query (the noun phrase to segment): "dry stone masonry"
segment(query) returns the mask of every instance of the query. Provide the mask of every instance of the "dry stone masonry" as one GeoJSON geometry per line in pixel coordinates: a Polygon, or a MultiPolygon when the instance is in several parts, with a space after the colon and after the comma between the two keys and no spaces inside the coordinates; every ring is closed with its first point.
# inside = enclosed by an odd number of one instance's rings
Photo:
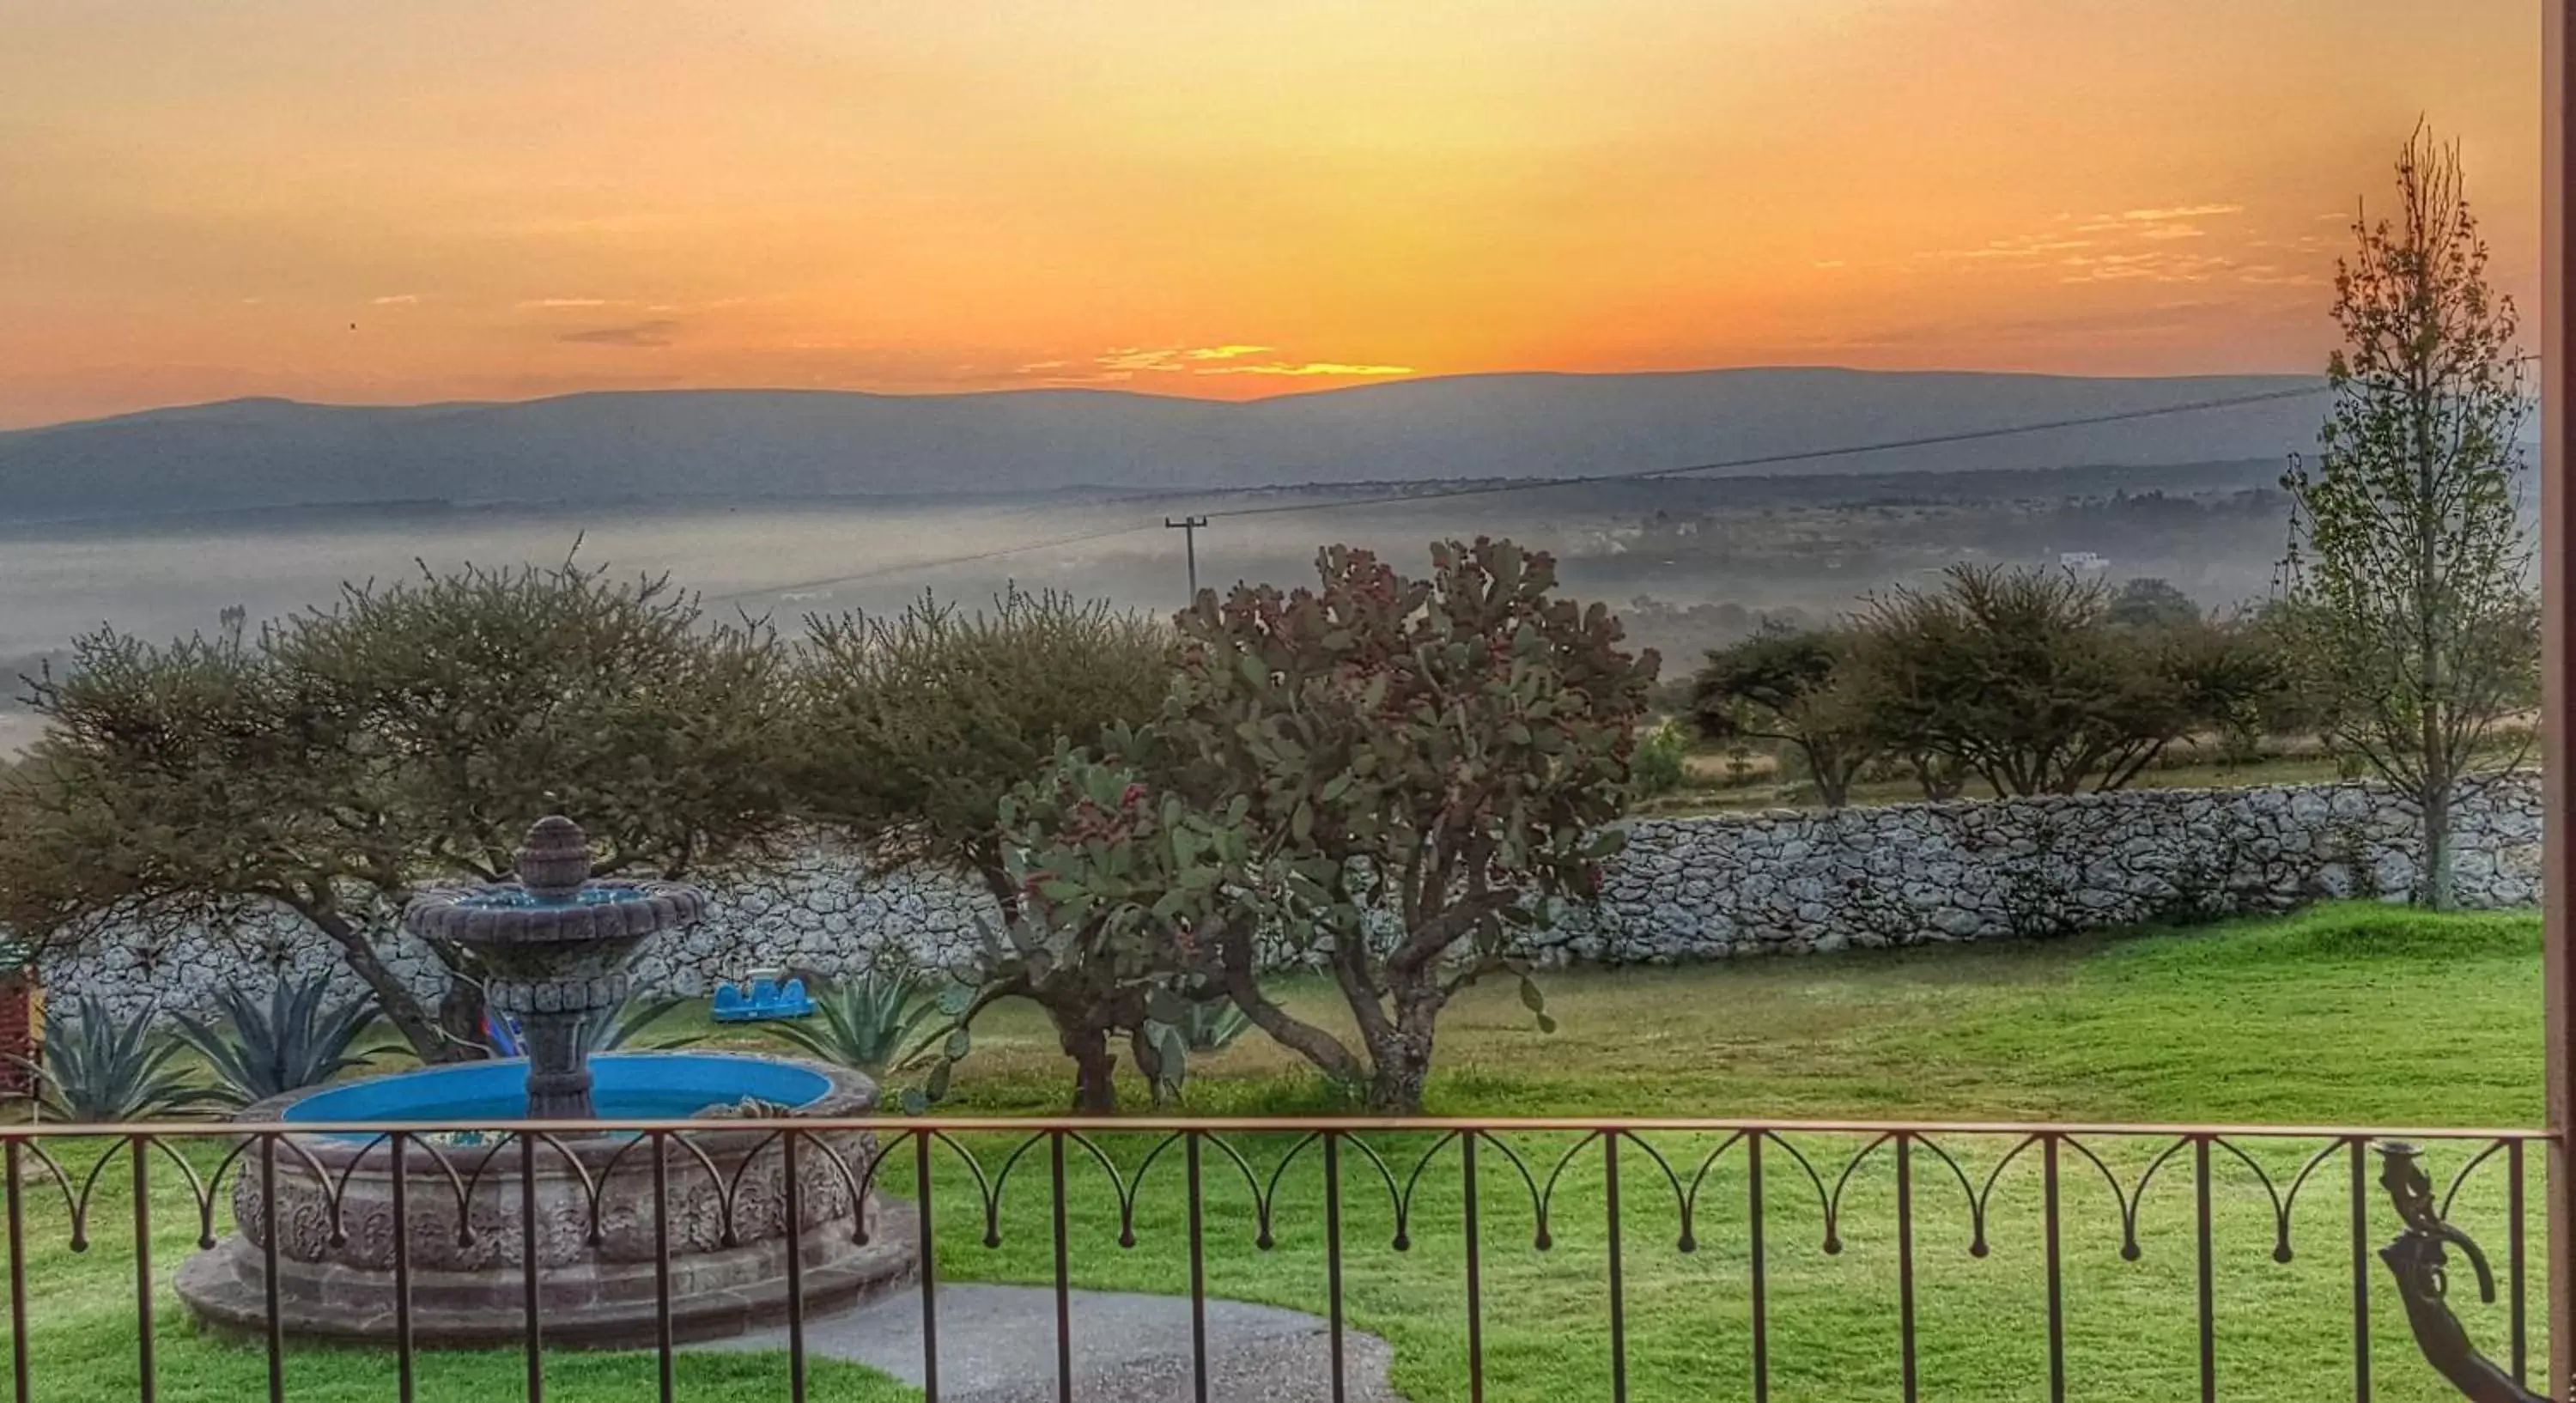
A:
{"type": "MultiPolygon", "coordinates": [[[[2217,790],[2177,790],[1636,821],[1628,850],[1607,872],[1603,900],[1527,937],[1540,962],[1667,963],[1748,955],[2060,934],[2100,926],[2280,910],[2335,896],[2405,899],[2415,881],[2414,807],[2383,787],[2354,783],[2217,790]]],[[[644,949],[632,972],[636,990],[697,996],[753,967],[782,967],[825,977],[861,975],[884,960],[948,967],[973,959],[993,904],[968,878],[938,871],[871,872],[850,854],[817,848],[774,875],[714,889],[707,918],[644,949]]],[[[103,994],[115,1008],[200,1008],[215,985],[340,968],[333,949],[282,912],[257,916],[228,931],[113,929],[81,949],[51,954],[40,970],[48,986],[103,994]]],[[[2461,905],[2492,908],[2537,902],[2542,814],[2537,781],[2519,777],[2495,784],[2458,807],[2454,875],[2461,905]]],[[[395,968],[429,994],[444,979],[428,952],[402,936],[389,948],[395,968]]]]}
{"type": "MultiPolygon", "coordinates": [[[[1642,963],[2010,937],[2042,937],[2102,926],[2277,911],[2336,896],[2406,900],[2414,885],[2419,847],[2415,806],[2381,786],[2352,783],[2215,790],[2134,790],[2106,794],[1898,805],[1827,813],[1779,810],[1743,817],[1638,821],[1627,852],[1607,876],[1601,904],[1533,937],[1536,953],[1553,961],[1642,963]]],[[[2537,781],[2515,776],[2472,796],[2455,811],[2453,876],[2459,904],[2477,909],[2527,905],[2539,900],[2541,807],[2537,781]]]]}
{"type": "MultiPolygon", "coordinates": [[[[978,919],[991,919],[996,907],[968,878],[937,871],[872,872],[850,853],[816,847],[775,872],[739,882],[706,881],[710,908],[693,927],[655,939],[636,956],[628,972],[634,993],[705,997],[717,983],[756,968],[785,968],[825,977],[862,976],[882,960],[945,968],[971,959],[980,946],[978,919]]],[[[44,987],[96,994],[120,1018],[142,1008],[201,1010],[212,987],[248,981],[263,986],[280,977],[334,976],[350,996],[362,989],[333,946],[283,908],[258,911],[228,927],[169,930],[156,925],[113,925],[79,947],[48,952],[38,966],[44,987]]],[[[428,947],[396,928],[388,914],[384,958],[400,977],[433,1002],[446,984],[446,973],[428,947]]]]}

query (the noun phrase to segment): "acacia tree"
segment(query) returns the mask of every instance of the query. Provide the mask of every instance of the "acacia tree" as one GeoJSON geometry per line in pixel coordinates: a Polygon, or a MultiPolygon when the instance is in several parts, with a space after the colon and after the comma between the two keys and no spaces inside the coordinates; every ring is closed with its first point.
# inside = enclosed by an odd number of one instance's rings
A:
{"type": "Polygon", "coordinates": [[[1091,790],[1105,783],[1124,793],[1123,761],[1138,745],[1131,728],[1154,715],[1172,685],[1172,634],[1160,622],[1054,592],[1031,594],[1012,589],[985,611],[967,613],[926,596],[897,614],[822,616],[807,621],[811,643],[797,672],[799,731],[791,774],[799,811],[883,860],[933,864],[971,874],[995,903],[998,918],[931,1083],[934,1099],[971,1043],[974,1018],[997,999],[1024,998],[1046,1011],[1076,1069],[1075,1105],[1092,1114],[1116,1109],[1114,1037],[1128,1033],[1140,1064],[1154,1057],[1145,1033],[1145,995],[1162,970],[1137,963],[1158,921],[1150,915],[1155,852],[1125,850],[1160,832],[1151,818],[1132,824],[1100,821],[1091,790]],[[1112,832],[1123,840],[1117,852],[1055,851],[1060,835],[1079,833],[1086,845],[1112,832]]]}
{"type": "Polygon", "coordinates": [[[1849,678],[1853,639],[1847,629],[1798,630],[1767,624],[1751,638],[1710,652],[1694,683],[1693,706],[1701,732],[1713,740],[1768,739],[1794,746],[1804,757],[1822,803],[1831,810],[1845,805],[1853,778],[1881,752],[1866,708],[1849,678]]]}
{"type": "Polygon", "coordinates": [[[1385,1112],[1418,1111],[1431,1065],[1436,1018],[1456,992],[1483,975],[1516,968],[1507,939],[1547,899],[1596,891],[1602,859],[1617,851],[1632,737],[1655,677],[1656,656],[1623,651],[1621,625],[1605,608],[1560,597],[1551,558],[1499,540],[1434,545],[1427,578],[1406,578],[1368,552],[1337,546],[1320,552],[1316,587],[1239,586],[1225,599],[1205,590],[1181,618],[1181,676],[1161,723],[1174,786],[1247,828],[1248,885],[1269,896],[1228,905],[1192,935],[1213,976],[1256,1025],[1385,1112]],[[1259,984],[1265,941],[1275,937],[1320,963],[1339,987],[1356,1026],[1358,1046],[1275,1003],[1259,984]]]}
{"type": "Polygon", "coordinates": [[[1011,588],[986,611],[963,612],[928,595],[896,614],[815,616],[807,621],[811,643],[797,672],[799,730],[791,773],[801,811],[884,856],[946,865],[972,873],[1008,916],[1016,912],[1021,889],[1006,857],[999,811],[1006,796],[1047,769],[1065,747],[1096,747],[1106,729],[1133,726],[1153,716],[1172,684],[1172,634],[1160,622],[1055,592],[1031,594],[1011,588]]]}
{"type": "Polygon", "coordinates": [[[560,567],[464,571],[380,589],[350,588],[336,606],[280,621],[247,638],[238,630],[156,646],[107,629],[77,641],[67,674],[34,679],[32,700],[49,730],[11,780],[20,838],[0,854],[0,917],[40,938],[81,938],[102,912],[223,924],[261,901],[293,912],[334,945],[417,1055],[430,1062],[480,1055],[480,972],[462,949],[436,949],[454,977],[437,1005],[424,1004],[383,959],[396,915],[418,882],[502,878],[526,823],[549,810],[577,815],[603,846],[595,871],[647,870],[666,876],[773,856],[789,830],[785,791],[770,765],[787,701],[775,641],[763,626],[718,624],[661,578],[622,583],[570,562],[560,567]]]}
{"type": "Polygon", "coordinates": [[[2205,616],[2199,605],[2186,593],[2166,580],[2156,577],[2138,577],[2125,581],[2113,595],[2105,612],[2105,620],[2113,624],[2156,627],[2184,626],[2200,622],[2205,616]]]}
{"type": "Polygon", "coordinates": [[[2162,626],[2112,623],[2110,590],[2062,571],[1954,566],[1937,592],[1900,588],[1872,600],[1858,619],[1866,703],[1874,728],[1893,750],[1950,756],[2002,794],[2021,795],[2116,789],[2128,783],[2174,741],[2229,712],[2252,673],[2232,651],[2237,642],[2206,622],[2162,626]]]}
{"type": "Polygon", "coordinates": [[[2265,737],[2296,732],[2299,698],[2294,661],[2268,620],[2259,612],[2242,612],[2154,629],[2146,634],[2161,655],[2163,667],[2187,688],[2198,716],[2195,734],[2213,733],[2222,764],[2244,764],[2260,758],[2265,737]]]}
{"type": "Polygon", "coordinates": [[[2449,833],[2453,804],[2496,773],[2476,767],[2496,746],[2498,724],[2537,692],[2537,613],[2526,582],[2532,555],[2518,505],[2519,435],[2529,406],[2512,302],[2486,284],[2487,248],[2464,196],[2458,150],[2419,128],[2396,162],[2399,205],[2396,220],[2355,218],[2356,252],[2338,264],[2334,315],[2346,343],[2328,361],[2333,396],[2314,460],[2296,459],[2283,482],[2297,503],[2285,569],[2302,656],[2334,699],[2326,731],[2330,743],[2358,756],[2420,806],[2422,897],[2438,908],[2451,904],[2449,833]]]}

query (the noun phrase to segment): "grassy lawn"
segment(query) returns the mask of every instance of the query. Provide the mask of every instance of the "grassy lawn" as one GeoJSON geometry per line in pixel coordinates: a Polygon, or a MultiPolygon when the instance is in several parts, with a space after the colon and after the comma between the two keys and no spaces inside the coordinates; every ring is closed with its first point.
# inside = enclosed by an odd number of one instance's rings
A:
{"type": "MultiPolygon", "coordinates": [[[[1683,969],[1557,974],[1546,981],[1560,1031],[1541,1036],[1508,987],[1476,991],[1445,1017],[1432,1109],[1454,1115],[1699,1115],[2536,1126],[2541,1117],[2537,919],[2520,915],[2440,918],[2344,906],[2289,920],[2043,945],[1872,952],[1683,969]]],[[[2352,1392],[2350,1206],[2341,1159],[2320,1170],[2296,1205],[2291,1263],[2275,1262],[2272,1198],[2253,1174],[2221,1155],[2212,1184],[2214,1297],[2222,1396],[2301,1400],[2352,1392]]],[[[1826,1253],[1819,1196],[1779,1146],[1766,1149],[1768,1321],[1773,1398],[1898,1397],[1898,1255],[1892,1151],[1867,1157],[1842,1191],[1839,1253],[1826,1253]]],[[[1602,1158],[1597,1144],[1572,1154],[1554,1191],[1549,1251],[1535,1251],[1531,1195],[1498,1147],[1483,1149],[1480,1181],[1487,1397],[1569,1403],[1610,1397],[1611,1331],[1602,1158]]],[[[2119,1211],[2100,1174],[2069,1162],[2063,1181],[2068,1393],[2088,1400],[2190,1398],[2198,1395],[2192,1165],[2187,1153],[2160,1170],[2138,1216],[2139,1260],[2122,1259],[2119,1211]]],[[[1986,1209],[1987,1256],[1971,1255],[1972,1217],[1948,1169],[1920,1150],[1913,1166],[1922,1397],[2039,1400],[2048,1390],[2038,1152],[2003,1172],[1986,1209]]],[[[1697,1192],[1696,1252],[1679,1252],[1676,1197],[1642,1146],[1621,1156],[1628,1385],[1640,1402],[1750,1396],[1747,1188],[1741,1145],[1716,1161],[1697,1192]]],[[[1427,1153],[1399,1252],[1389,1191],[1358,1147],[1344,1149],[1344,1290],[1351,1323],[1394,1342],[1398,1386],[1422,1402],[1467,1398],[1462,1177],[1456,1150],[1416,1133],[1365,1136],[1401,1185],[1427,1153]]],[[[59,1208],[36,1208],[30,1223],[36,1397],[126,1398],[135,1387],[126,1204],[103,1188],[91,1252],[69,1254],[59,1208]]],[[[1271,1249],[1257,1246],[1251,1193],[1228,1160],[1208,1154],[1207,1258],[1211,1292],[1322,1311],[1327,1289],[1323,1179],[1311,1146],[1279,1176],[1271,1249]]],[[[1085,1155],[1074,1155],[1070,1225],[1074,1284],[1162,1292],[1186,1289],[1188,1232],[1175,1150],[1135,1196],[1135,1248],[1121,1247],[1118,1199],[1085,1155]]],[[[999,1246],[986,1247],[983,1199],[963,1165],[943,1161],[934,1197],[945,1278],[1049,1282],[1054,1269],[1044,1153],[1015,1171],[998,1210],[999,1246]]],[[[1068,1080],[1037,1019],[1012,1016],[983,1032],[952,1109],[962,1114],[1052,1110],[1068,1080]]],[[[1254,1036],[1195,1070],[1189,1109],[1211,1115],[1332,1110],[1300,1066],[1254,1036]]],[[[160,1309],[162,1397],[229,1400],[265,1388],[263,1356],[196,1337],[165,1288],[160,1309]]],[[[2440,1399],[2375,1261],[2370,1263],[2375,1397],[2440,1399]]],[[[381,1355],[298,1349],[288,1361],[290,1398],[391,1398],[392,1366],[381,1355]]],[[[649,1356],[550,1356],[548,1397],[607,1400],[651,1396],[649,1356]]],[[[713,1400],[784,1397],[783,1361],[694,1355],[682,1360],[682,1397],[713,1400]]],[[[500,1400],[523,1393],[516,1354],[426,1358],[422,1397],[500,1400]]],[[[2504,1176],[2493,1163],[2463,1190],[2453,1214],[2505,1265],[2504,1176]]],[[[174,1182],[158,1198],[155,1255],[165,1277],[192,1245],[186,1195],[174,1182]]],[[[877,1376],[818,1365],[815,1397],[863,1400],[906,1396],[877,1376]]],[[[1721,1137],[1655,1136],[1650,1141],[1687,1184],[1721,1137]]],[[[1940,1142],[1979,1186],[2011,1143],[1957,1136],[1940,1142]]],[[[1791,1136],[1830,1186],[1864,1140],[1791,1136]]],[[[1507,1136],[1542,1182],[1580,1136],[1507,1136]]],[[[2283,1184],[2318,1143],[2252,1142],[2248,1152],[2283,1184]]],[[[2129,1186],[2166,1145],[2101,1142],[2097,1150],[2129,1186]]],[[[2455,1296],[2477,1336],[2502,1353],[2504,1309],[2473,1306],[2465,1272],[2455,1296]]],[[[1104,1133],[1099,1148],[1131,1172],[1153,1145],[1149,1136],[1104,1133]]],[[[1290,1142],[1243,1135],[1233,1139],[1265,1181],[1290,1142]]],[[[2373,1247],[2395,1230],[2374,1182],[2366,1198],[2373,1247]]],[[[1010,1153],[1015,1137],[966,1137],[989,1167],[1010,1153]]],[[[2433,1160],[2439,1182],[2466,1157],[2454,1148],[2433,1160]]]]}

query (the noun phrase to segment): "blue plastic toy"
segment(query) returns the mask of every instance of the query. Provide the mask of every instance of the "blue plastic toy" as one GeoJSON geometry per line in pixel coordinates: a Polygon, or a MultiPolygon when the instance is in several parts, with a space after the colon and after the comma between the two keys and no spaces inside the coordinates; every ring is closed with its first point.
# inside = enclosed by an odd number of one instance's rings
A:
{"type": "Polygon", "coordinates": [[[484,1019],[484,1029],[487,1041],[498,1058],[513,1058],[525,1055],[516,1023],[505,1015],[495,1015],[487,1010],[484,1019]]]}
{"type": "Polygon", "coordinates": [[[743,980],[717,986],[710,1015],[718,1022],[744,1022],[804,1018],[816,1011],[802,978],[781,978],[781,970],[753,970],[743,980]]]}

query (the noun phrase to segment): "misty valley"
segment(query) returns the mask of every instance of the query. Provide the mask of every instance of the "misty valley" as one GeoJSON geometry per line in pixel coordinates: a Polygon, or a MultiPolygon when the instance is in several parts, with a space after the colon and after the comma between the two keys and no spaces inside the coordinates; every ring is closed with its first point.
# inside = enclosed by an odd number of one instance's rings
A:
{"type": "MultiPolygon", "coordinates": [[[[1665,479],[1581,484],[1420,482],[1294,487],[1184,497],[1098,491],[972,498],[457,506],[406,504],[8,527],[0,537],[0,665],[13,680],[61,657],[68,638],[106,622],[151,638],[217,629],[222,610],[239,607],[253,621],[328,603],[342,588],[462,565],[557,561],[568,554],[622,572],[667,573],[715,603],[791,623],[806,614],[895,609],[926,590],[971,607],[1009,586],[1065,591],[1155,613],[1178,607],[1187,594],[1183,533],[1162,523],[1189,513],[1210,517],[1195,540],[1201,584],[1308,580],[1318,545],[1346,541],[1410,562],[1432,538],[1504,535],[1557,553],[1569,589],[1615,605],[1635,640],[1680,661],[1748,635],[1766,618],[1823,621],[1875,590],[1928,580],[1956,561],[2058,565],[2116,580],[2159,576],[2215,608],[2259,597],[2269,586],[2288,520],[2277,460],[2249,459],[2182,465],[1665,479]]],[[[0,742],[21,746],[33,733],[12,686],[0,742]]]]}
{"type": "Polygon", "coordinates": [[[1556,553],[1568,588],[1619,607],[1635,640],[1689,662],[1771,619],[1825,621],[1872,591],[1926,579],[1953,563],[2061,563],[2108,580],[2160,576],[2216,608],[2267,590],[2288,526],[2279,478],[2290,454],[2312,446],[2323,384],[2307,376],[2083,377],[1770,367],[1662,373],[1461,375],[1224,403],[1124,391],[1048,390],[929,395],[747,391],[578,394],[516,403],[350,406],[246,399],[0,433],[0,665],[23,674],[102,621],[150,638],[213,629],[226,608],[256,620],[330,602],[341,588],[457,566],[581,561],[672,578],[716,604],[791,623],[810,613],[887,610],[928,591],[971,608],[1016,582],[1159,613],[1186,600],[1190,541],[1163,523],[1193,518],[1200,583],[1309,582],[1316,548],[1340,541],[1411,562],[1431,539],[1506,536],[1556,553]]]}

